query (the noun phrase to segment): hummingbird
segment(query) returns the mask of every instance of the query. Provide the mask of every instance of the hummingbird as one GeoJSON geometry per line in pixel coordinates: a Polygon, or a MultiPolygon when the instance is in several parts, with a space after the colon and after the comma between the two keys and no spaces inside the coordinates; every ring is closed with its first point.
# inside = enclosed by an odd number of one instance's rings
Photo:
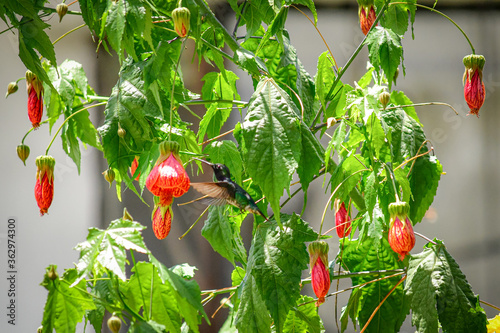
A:
{"type": "Polygon", "coordinates": [[[263,212],[259,209],[252,197],[239,185],[231,179],[230,170],[226,165],[218,163],[211,163],[200,159],[194,158],[212,167],[214,175],[215,182],[209,182],[191,183],[191,186],[199,192],[209,197],[213,198],[209,204],[220,205],[230,204],[242,210],[245,210],[251,213],[257,214],[267,219],[263,212]]]}

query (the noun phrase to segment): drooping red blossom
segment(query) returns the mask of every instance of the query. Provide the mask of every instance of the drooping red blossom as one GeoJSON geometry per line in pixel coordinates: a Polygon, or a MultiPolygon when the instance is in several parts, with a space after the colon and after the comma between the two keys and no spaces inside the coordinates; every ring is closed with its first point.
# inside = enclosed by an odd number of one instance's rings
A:
{"type": "Polygon", "coordinates": [[[167,237],[171,229],[171,223],[173,215],[171,205],[165,206],[158,204],[153,211],[152,220],[152,225],[153,231],[156,237],[161,240],[167,237]]]}
{"type": "Polygon", "coordinates": [[[30,71],[26,71],[26,79],[28,98],[28,105],[27,103],[29,121],[31,121],[32,125],[35,129],[39,127],[43,112],[43,93],[44,91],[42,82],[30,71]]]}
{"type": "MultiPolygon", "coordinates": [[[[138,167],[138,157],[136,156],[133,161],[130,168],[130,172],[132,177],[133,177],[138,167]]],[[[141,174],[139,173],[135,178],[136,181],[140,181],[139,180],[141,174]]]]}
{"type": "Polygon", "coordinates": [[[37,169],[36,180],[35,189],[34,187],[35,198],[40,209],[40,215],[42,216],[46,213],[48,213],[48,210],[52,202],[54,193],[54,173],[55,159],[50,156],[39,156],[36,160],[37,169]]]}
{"type": "Polygon", "coordinates": [[[351,220],[349,215],[346,209],[345,204],[344,202],[340,203],[341,202],[337,199],[335,202],[336,212],[335,217],[336,229],[338,237],[342,238],[345,237],[349,236],[349,235],[351,231],[351,220]]]}
{"type": "Polygon", "coordinates": [[[485,98],[485,87],[482,81],[482,72],[485,62],[484,56],[480,55],[469,55],[464,57],[463,62],[465,66],[465,70],[463,78],[464,88],[464,97],[470,109],[469,114],[473,114],[479,117],[478,113],[484,102],[485,98]]]}
{"type": "Polygon", "coordinates": [[[184,37],[188,34],[190,27],[190,12],[188,8],[182,7],[178,7],[172,11],[172,16],[174,24],[174,29],[179,36],[179,37],[183,38],[184,37]]]}
{"type": "Polygon", "coordinates": [[[190,186],[190,180],[186,172],[178,155],[179,149],[179,145],[177,142],[169,141],[165,141],[160,144],[160,155],[153,168],[147,178],[146,185],[150,192],[156,196],[166,196],[168,192],[174,197],[180,197],[186,192],[187,192],[190,186]]]}
{"type": "Polygon", "coordinates": [[[374,8],[374,4],[373,0],[358,0],[359,9],[358,10],[358,14],[360,22],[360,26],[362,31],[365,36],[372,26],[375,21],[376,17],[376,13],[374,8]]]}
{"type": "Polygon", "coordinates": [[[389,205],[389,211],[391,215],[388,237],[389,243],[394,252],[398,253],[399,259],[402,261],[407,254],[412,250],[415,244],[415,237],[411,221],[407,215],[409,211],[409,205],[405,202],[397,202],[389,205]]]}
{"type": "Polygon", "coordinates": [[[308,248],[310,257],[311,281],[314,293],[318,298],[316,305],[317,307],[321,305],[325,301],[325,297],[329,290],[331,282],[329,272],[327,268],[328,266],[328,252],[329,248],[327,243],[323,241],[318,241],[310,243],[308,248]]]}

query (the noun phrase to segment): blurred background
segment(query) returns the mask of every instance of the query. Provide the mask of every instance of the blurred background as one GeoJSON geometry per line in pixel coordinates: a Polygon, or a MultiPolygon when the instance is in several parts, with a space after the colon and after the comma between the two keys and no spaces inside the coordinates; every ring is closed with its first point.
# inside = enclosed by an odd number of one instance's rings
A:
{"type": "MultiPolygon", "coordinates": [[[[484,300],[500,306],[500,225],[498,216],[500,204],[500,132],[497,127],[500,123],[500,66],[500,1],[459,0],[439,0],[437,8],[455,20],[469,36],[477,52],[487,58],[482,77],[486,88],[486,100],[478,118],[467,115],[468,109],[463,97],[462,77],[464,70],[462,58],[472,52],[459,30],[443,17],[418,8],[414,28],[415,40],[408,32],[403,40],[406,76],[401,73],[394,89],[401,90],[416,103],[435,101],[449,103],[461,114],[457,117],[450,109],[440,106],[418,107],[417,112],[446,174],[442,178],[432,208],[415,230],[429,237],[442,239],[461,267],[473,289],[484,300]]],[[[76,244],[85,240],[88,227],[106,228],[111,220],[121,217],[124,206],[135,219],[149,227],[144,232],[146,243],[156,257],[168,266],[186,262],[199,268],[196,278],[202,290],[230,286],[231,264],[212,250],[207,241],[200,237],[201,222],[181,242],[177,238],[186,231],[205,207],[195,204],[175,208],[171,234],[162,242],[155,238],[150,227],[152,208],[145,205],[129,190],[123,191],[123,202],[118,202],[114,188],[110,188],[101,173],[108,168],[101,153],[93,148],[82,149],[82,167],[79,175],[75,164],[63,152],[59,137],[49,152],[56,158],[54,199],[47,216],[40,217],[33,193],[36,169],[34,159],[43,154],[51,138],[46,125],[29,135],[25,142],[32,150],[26,166],[16,157],[16,147],[30,127],[26,110],[27,97],[21,80],[19,92],[0,101],[0,215],[0,318],[0,332],[35,332],[41,322],[47,291],[39,285],[48,264],[57,264],[60,274],[67,268],[72,268],[78,259],[78,252],[72,249],[76,244]],[[6,235],[8,217],[16,218],[17,302],[16,326],[8,325],[5,313],[8,300],[6,235]]],[[[103,51],[96,53],[97,46],[87,29],[83,27],[55,45],[58,64],[69,58],[82,63],[90,84],[99,95],[109,95],[117,79],[118,58],[103,51]]],[[[318,11],[318,24],[340,67],[344,64],[364,37],[359,28],[356,0],[315,0],[318,11]]],[[[327,49],[310,22],[296,10],[291,8],[286,26],[299,57],[310,74],[315,76],[317,57],[327,49]]],[[[0,94],[4,94],[8,83],[24,76],[26,69],[18,57],[17,35],[10,31],[0,34],[0,94]]],[[[303,218],[317,229],[327,197],[321,187],[322,180],[317,180],[309,189],[308,206],[303,218]]],[[[200,79],[212,68],[204,64],[200,67],[191,63],[192,44],[188,45],[188,51],[182,59],[186,85],[198,94],[201,90],[200,79]]],[[[55,14],[49,22],[52,26],[49,35],[52,41],[83,22],[80,16],[66,15],[60,24],[55,14]]],[[[367,52],[364,48],[342,79],[344,83],[354,84],[366,70],[367,52]]],[[[336,332],[333,297],[319,308],[327,332],[336,332]]],[[[221,1],[208,1],[229,30],[234,27],[234,14],[221,1]]],[[[235,69],[239,77],[238,86],[242,100],[248,100],[252,92],[251,80],[243,73],[235,69]]],[[[217,332],[228,311],[223,309],[212,320],[212,326],[202,326],[201,332],[217,332]]],[[[298,195],[283,210],[288,213],[301,211],[303,200],[298,195]]],[[[103,123],[102,108],[95,108],[89,111],[97,128],[103,123]]],[[[242,230],[246,246],[250,244],[252,221],[248,221],[242,230]]],[[[206,312],[210,317],[219,305],[219,297],[207,305],[206,312]]],[[[337,254],[338,247],[335,238],[330,242],[330,260],[337,254]]],[[[338,299],[338,314],[349,297],[348,291],[338,299]]],[[[181,200],[186,202],[199,195],[190,190],[181,200]]],[[[400,332],[415,332],[408,319],[400,332]]],[[[413,253],[419,253],[425,241],[418,239],[413,253]]],[[[499,312],[484,306],[490,319],[499,312]]],[[[333,226],[334,214],[329,211],[326,220],[333,226]]],[[[350,287],[350,281],[341,281],[339,289],[350,287]]],[[[193,179],[210,179],[210,172],[193,179]]],[[[145,191],[145,200],[151,204],[153,198],[145,191]]],[[[231,123],[241,120],[237,111],[231,123]]],[[[180,114],[183,119],[194,122],[188,115],[180,114]]],[[[1,21],[0,31],[9,28],[1,21]]],[[[418,1],[431,6],[435,1],[418,1]]],[[[55,7],[58,2],[52,1],[46,6],[55,7]]],[[[61,119],[53,129],[52,136],[60,124],[61,119]]],[[[303,291],[312,296],[311,288],[303,291]]],[[[77,330],[83,333],[83,323],[77,330]]],[[[351,323],[347,331],[354,332],[351,323]]]]}

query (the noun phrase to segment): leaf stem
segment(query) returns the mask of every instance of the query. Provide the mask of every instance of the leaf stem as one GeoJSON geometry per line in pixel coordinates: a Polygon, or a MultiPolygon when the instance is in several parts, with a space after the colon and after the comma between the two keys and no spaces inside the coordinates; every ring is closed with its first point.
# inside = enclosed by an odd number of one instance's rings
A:
{"type": "Polygon", "coordinates": [[[102,102],[100,103],[94,104],[81,109],[73,113],[65,119],[63,123],[60,126],[54,135],[48,146],[46,150],[45,155],[48,155],[49,150],[54,141],[58,134],[61,130],[63,126],[67,123],[67,121],[77,114],[81,112],[89,109],[95,107],[107,104],[107,102],[102,102]]]}
{"type": "Polygon", "coordinates": [[[442,16],[450,21],[463,35],[466,39],[470,46],[473,54],[475,54],[475,50],[470,40],[467,35],[456,22],[445,14],[431,7],[411,2],[393,2],[388,5],[403,4],[413,5],[417,7],[423,8],[436,13],[442,16]]]}
{"type": "Polygon", "coordinates": [[[418,103],[406,105],[402,105],[390,107],[388,107],[384,110],[389,110],[393,109],[409,107],[421,106],[436,105],[442,105],[447,106],[452,109],[455,113],[456,115],[460,115],[459,114],[454,107],[450,105],[450,104],[442,102],[428,102],[426,103],[418,103]]]}
{"type": "Polygon", "coordinates": [[[479,302],[491,307],[492,308],[498,311],[500,311],[500,307],[498,307],[485,301],[481,300],[479,300],[479,302]]]}
{"type": "Polygon", "coordinates": [[[176,66],[172,83],[171,97],[170,104],[170,121],[169,126],[170,124],[169,135],[168,137],[170,142],[171,139],[173,118],[174,105],[174,101],[175,83],[180,63],[186,40],[188,39],[184,38],[182,42],[178,60],[176,66]]]}
{"type": "Polygon", "coordinates": [[[229,134],[233,132],[235,130],[233,129],[231,130],[230,130],[217,136],[207,140],[203,142],[198,144],[198,146],[201,146],[216,140],[229,134]]]}
{"type": "Polygon", "coordinates": [[[380,308],[385,301],[398,286],[406,279],[406,275],[400,279],[400,280],[389,292],[379,304],[375,309],[365,324],[363,328],[360,332],[361,333],[365,332],[366,329],[376,313],[380,308]]]}
{"type": "Polygon", "coordinates": [[[414,234],[422,238],[431,243],[435,245],[437,245],[437,243],[427,237],[422,234],[418,233],[419,232],[414,231],[414,234]]]}
{"type": "Polygon", "coordinates": [[[326,204],[322,215],[320,227],[318,235],[318,240],[320,236],[321,238],[321,233],[324,221],[329,204],[330,206],[331,201],[338,190],[349,178],[359,173],[367,171],[370,171],[370,169],[361,169],[351,174],[342,181],[334,190],[328,200],[326,204]]]}
{"type": "MultiPolygon", "coordinates": [[[[24,143],[24,141],[28,135],[30,133],[34,130],[36,129],[33,127],[31,127],[26,133],[23,138],[21,142],[23,145],[24,143]]],[[[41,125],[48,122],[50,120],[48,119],[45,120],[41,122],[40,121],[40,125],[41,125]]]]}
{"type": "Polygon", "coordinates": [[[322,34],[315,23],[310,19],[308,15],[307,15],[301,10],[299,8],[292,4],[293,5],[289,5],[294,8],[306,17],[314,27],[319,35],[323,41],[323,42],[328,50],[334,62],[334,64],[337,74],[339,71],[339,67],[338,69],[337,63],[333,54],[328,44],[324,38],[322,34]]]}
{"type": "Polygon", "coordinates": [[[51,43],[54,45],[58,42],[63,38],[70,34],[71,33],[78,30],[78,29],[82,28],[86,26],[85,22],[84,24],[83,24],[72,29],[68,31],[62,35],[54,41],[51,43]]]}

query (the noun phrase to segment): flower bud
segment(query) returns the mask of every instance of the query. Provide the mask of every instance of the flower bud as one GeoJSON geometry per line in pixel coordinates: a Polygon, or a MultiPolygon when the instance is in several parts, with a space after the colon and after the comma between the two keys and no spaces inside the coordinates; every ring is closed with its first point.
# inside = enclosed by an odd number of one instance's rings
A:
{"type": "Polygon", "coordinates": [[[133,221],[133,218],[127,210],[128,209],[124,208],[123,216],[122,219],[124,220],[133,221]]]}
{"type": "Polygon", "coordinates": [[[56,266],[55,265],[51,265],[47,272],[47,275],[49,279],[53,281],[57,279],[58,278],[58,274],[56,270],[56,266]]]}
{"type": "Polygon", "coordinates": [[[310,255],[310,259],[311,281],[314,293],[318,298],[316,305],[317,307],[325,302],[325,297],[329,290],[331,281],[330,276],[328,269],[328,253],[329,247],[327,243],[323,241],[316,241],[309,244],[308,249],[310,255]]]}
{"type": "Polygon", "coordinates": [[[109,168],[105,172],[101,173],[103,174],[106,181],[108,181],[108,182],[111,188],[111,185],[115,178],[115,171],[114,173],[113,169],[109,168]]]}
{"type": "Polygon", "coordinates": [[[29,157],[30,151],[30,150],[29,146],[22,144],[21,144],[16,147],[18,157],[21,159],[24,164],[25,166],[26,164],[25,162],[28,157],[29,157]]]}
{"type": "Polygon", "coordinates": [[[186,36],[188,34],[190,26],[190,12],[188,8],[184,7],[178,7],[172,11],[172,16],[174,24],[174,28],[176,32],[181,38],[186,36]]]}
{"type": "Polygon", "coordinates": [[[485,62],[484,56],[472,54],[464,57],[463,62],[465,66],[465,70],[463,78],[464,88],[464,97],[470,109],[469,114],[474,114],[478,117],[479,110],[483,105],[485,98],[485,87],[482,81],[482,72],[485,62]]]}
{"type": "Polygon", "coordinates": [[[374,1],[372,0],[358,0],[359,9],[358,10],[358,14],[360,22],[360,26],[363,33],[365,35],[368,33],[376,18],[376,15],[374,7],[374,1]]]}
{"type": "Polygon", "coordinates": [[[120,138],[124,138],[126,135],[126,130],[120,127],[119,128],[117,132],[117,134],[120,138]]]}
{"type": "Polygon", "coordinates": [[[394,74],[393,79],[394,84],[396,84],[397,79],[399,75],[399,68],[400,67],[396,68],[396,70],[394,74]]]}
{"type": "Polygon", "coordinates": [[[54,173],[55,159],[51,156],[46,155],[37,157],[36,162],[37,169],[36,178],[35,191],[35,198],[40,209],[40,215],[42,216],[47,213],[52,201],[54,192],[54,173]]]}
{"type": "Polygon", "coordinates": [[[407,254],[412,250],[415,244],[415,237],[412,225],[412,223],[408,217],[409,207],[408,203],[404,202],[396,202],[390,204],[388,208],[390,215],[390,221],[388,239],[391,248],[399,255],[399,259],[402,261],[407,254]]]}
{"type": "Polygon", "coordinates": [[[159,145],[160,155],[153,168],[147,178],[146,182],[146,186],[150,192],[156,196],[160,196],[170,194],[176,197],[182,196],[190,188],[190,180],[185,170],[178,154],[180,147],[178,143],[174,141],[164,141],[159,145]]]}
{"type": "Polygon", "coordinates": [[[6,96],[5,95],[6,99],[9,95],[14,93],[17,92],[18,88],[18,86],[16,82],[11,82],[8,84],[6,96]]]}
{"type": "Polygon", "coordinates": [[[43,333],[43,326],[39,326],[37,330],[37,333],[43,333]]]}
{"type": "Polygon", "coordinates": [[[32,125],[35,129],[39,127],[43,112],[43,95],[44,91],[42,82],[37,78],[35,74],[28,70],[26,73],[26,81],[28,97],[28,103],[27,107],[29,120],[31,121],[32,125]]]}
{"type": "Polygon", "coordinates": [[[56,11],[59,17],[59,21],[60,23],[62,19],[66,14],[68,10],[68,5],[64,4],[66,3],[61,3],[56,6],[56,11]]]}
{"type": "Polygon", "coordinates": [[[115,315],[115,313],[113,313],[113,315],[108,319],[107,323],[108,327],[112,333],[118,333],[121,327],[121,319],[115,315]]]}
{"type": "MultiPolygon", "coordinates": [[[[130,168],[130,172],[132,177],[134,176],[136,171],[138,167],[138,157],[136,156],[133,161],[130,168]]],[[[141,174],[139,172],[135,179],[136,181],[140,181],[139,180],[141,174]]]]}
{"type": "Polygon", "coordinates": [[[379,95],[379,101],[382,105],[384,110],[385,110],[390,100],[390,94],[388,92],[384,91],[379,95]]]}
{"type": "Polygon", "coordinates": [[[351,220],[349,215],[346,209],[345,204],[343,201],[341,204],[339,199],[335,199],[335,210],[336,212],[335,217],[336,229],[338,237],[342,238],[345,237],[349,236],[349,235],[351,231],[351,220]]]}
{"type": "Polygon", "coordinates": [[[173,217],[173,213],[170,205],[166,206],[160,204],[156,204],[152,216],[152,225],[153,231],[156,237],[161,240],[167,237],[170,231],[171,227],[171,222],[173,217]]]}

